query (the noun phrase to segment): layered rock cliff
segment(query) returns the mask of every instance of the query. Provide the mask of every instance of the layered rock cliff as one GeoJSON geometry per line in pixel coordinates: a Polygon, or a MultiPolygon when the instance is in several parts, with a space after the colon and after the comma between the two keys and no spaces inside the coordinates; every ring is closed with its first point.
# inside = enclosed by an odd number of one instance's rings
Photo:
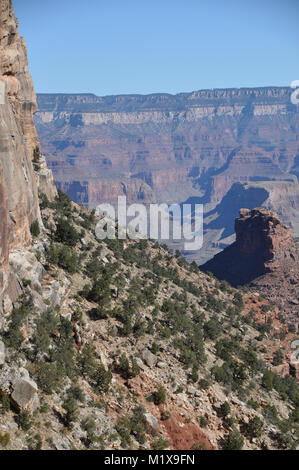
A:
{"type": "Polygon", "coordinates": [[[141,201],[146,188],[146,201],[151,202],[181,203],[190,200],[205,204],[205,247],[191,256],[201,264],[215,254],[219,248],[228,244],[227,237],[233,237],[233,228],[231,223],[220,225],[219,220],[233,220],[241,207],[244,193],[251,196],[243,207],[252,208],[259,204],[278,212],[284,223],[291,225],[295,234],[299,234],[298,219],[299,188],[297,179],[299,151],[299,107],[290,103],[291,89],[286,87],[265,87],[267,88],[209,90],[173,95],[164,94],[99,97],[94,95],[38,95],[39,111],[35,118],[43,150],[57,182],[77,201],[81,201],[93,208],[100,202],[114,202],[118,195],[127,194],[131,202],[141,201]],[[235,209],[224,214],[216,213],[216,208],[225,205],[234,184],[241,184],[240,195],[231,202],[235,209]]]}
{"type": "Polygon", "coordinates": [[[274,212],[261,208],[251,210],[245,209],[240,209],[240,217],[235,220],[236,241],[201,267],[205,271],[210,271],[217,277],[228,281],[234,286],[249,284],[251,289],[257,290],[278,305],[280,309],[288,314],[288,318],[298,322],[299,304],[298,294],[299,280],[299,263],[298,246],[292,236],[290,228],[283,224],[274,212]]]}
{"type": "MultiPolygon", "coordinates": [[[[39,212],[37,178],[32,163],[34,150],[40,146],[33,120],[33,116],[37,109],[36,98],[31,77],[28,69],[26,45],[24,39],[18,35],[18,27],[11,0],[2,0],[0,8],[0,80],[1,90],[5,92],[0,105],[0,213],[1,217],[0,228],[0,297],[5,288],[10,289],[13,284],[9,281],[8,258],[10,249],[28,246],[31,240],[30,226],[33,221],[40,218],[39,212]]],[[[49,179],[49,195],[53,197],[55,189],[49,179]]]]}

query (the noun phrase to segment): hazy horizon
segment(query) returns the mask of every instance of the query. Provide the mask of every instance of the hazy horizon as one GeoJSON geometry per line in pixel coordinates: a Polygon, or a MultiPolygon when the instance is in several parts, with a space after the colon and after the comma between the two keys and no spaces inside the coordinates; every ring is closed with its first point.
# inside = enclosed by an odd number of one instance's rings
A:
{"type": "Polygon", "coordinates": [[[162,95],[169,95],[174,96],[182,94],[189,94],[194,92],[203,91],[222,90],[245,89],[269,88],[289,88],[291,85],[277,85],[272,85],[259,86],[245,87],[226,87],[204,88],[187,91],[183,91],[175,93],[162,92],[142,93],[118,93],[106,95],[99,95],[95,93],[91,92],[79,92],[81,93],[71,92],[67,93],[61,92],[36,92],[36,94],[41,95],[52,95],[50,94],[59,95],[93,95],[98,97],[121,96],[130,96],[134,95],[139,96],[162,95]]]}

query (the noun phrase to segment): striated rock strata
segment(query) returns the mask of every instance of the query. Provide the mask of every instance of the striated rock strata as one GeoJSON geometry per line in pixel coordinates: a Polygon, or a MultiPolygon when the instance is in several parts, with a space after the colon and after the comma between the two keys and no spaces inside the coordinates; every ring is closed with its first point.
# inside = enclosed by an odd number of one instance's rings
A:
{"type": "Polygon", "coordinates": [[[299,187],[297,178],[299,157],[299,107],[290,103],[291,89],[286,87],[205,90],[175,95],[163,94],[98,97],[94,95],[38,94],[39,111],[36,116],[36,123],[44,153],[58,183],[76,201],[94,207],[101,202],[114,202],[118,195],[126,194],[130,202],[151,202],[182,203],[191,200],[205,205],[205,227],[204,248],[198,252],[186,255],[201,264],[233,240],[233,226],[229,221],[237,217],[240,208],[245,207],[252,209],[258,205],[276,211],[284,222],[292,227],[294,234],[299,235],[299,187]],[[253,197],[243,202],[234,196],[233,213],[226,203],[235,184],[244,186],[239,191],[242,200],[244,193],[253,197]],[[227,205],[226,213],[217,212],[216,208],[227,205]]]}

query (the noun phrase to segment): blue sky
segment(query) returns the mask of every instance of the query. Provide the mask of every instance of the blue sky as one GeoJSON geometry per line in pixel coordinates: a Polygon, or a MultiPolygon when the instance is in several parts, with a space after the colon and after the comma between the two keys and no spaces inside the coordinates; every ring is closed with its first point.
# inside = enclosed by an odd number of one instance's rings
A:
{"type": "Polygon", "coordinates": [[[14,0],[15,12],[20,24],[20,31],[27,42],[31,70],[37,92],[85,93],[90,92],[98,95],[163,92],[174,93],[209,88],[286,85],[299,78],[299,0],[98,0],[14,0]]]}

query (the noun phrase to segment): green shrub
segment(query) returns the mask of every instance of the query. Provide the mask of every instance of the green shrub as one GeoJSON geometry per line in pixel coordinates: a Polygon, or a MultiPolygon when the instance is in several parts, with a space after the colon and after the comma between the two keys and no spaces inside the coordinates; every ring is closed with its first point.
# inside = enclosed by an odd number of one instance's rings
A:
{"type": "Polygon", "coordinates": [[[35,163],[39,163],[41,155],[40,153],[40,149],[39,146],[36,146],[33,151],[33,162],[35,163]]]}
{"type": "Polygon", "coordinates": [[[262,385],[267,391],[272,390],[273,386],[273,375],[271,371],[267,370],[263,375],[262,380],[262,385]]]}
{"type": "Polygon", "coordinates": [[[30,231],[32,236],[34,237],[38,237],[40,234],[40,228],[38,220],[37,219],[33,221],[30,227],[30,231]]]}
{"type": "Polygon", "coordinates": [[[206,390],[210,387],[211,384],[209,380],[205,379],[200,379],[199,384],[199,385],[201,389],[206,390]]]}
{"type": "Polygon", "coordinates": [[[223,417],[225,417],[229,415],[231,411],[229,403],[226,401],[227,402],[222,403],[220,407],[220,415],[223,417]]]}
{"type": "Polygon", "coordinates": [[[236,430],[232,430],[225,439],[221,440],[221,446],[223,450],[241,450],[243,447],[244,443],[244,439],[240,432],[236,430]]]}
{"type": "Polygon", "coordinates": [[[31,428],[32,424],[31,416],[28,410],[22,410],[24,411],[20,411],[20,413],[15,418],[18,425],[22,430],[27,431],[31,428]]]}
{"type": "Polygon", "coordinates": [[[10,317],[11,319],[8,330],[4,333],[3,338],[6,346],[19,350],[24,340],[24,338],[20,330],[20,329],[28,315],[34,312],[34,306],[32,296],[30,292],[26,291],[18,298],[18,306],[14,307],[12,313],[10,317]]]}
{"type": "Polygon", "coordinates": [[[42,438],[40,434],[37,434],[32,437],[28,439],[28,446],[29,450],[41,450],[42,448],[42,438]]]}
{"type": "Polygon", "coordinates": [[[10,411],[10,400],[8,395],[4,392],[2,392],[0,396],[1,400],[1,404],[3,413],[10,411]]]}
{"type": "Polygon", "coordinates": [[[215,339],[218,337],[222,330],[222,327],[217,318],[214,317],[209,320],[209,321],[205,323],[203,328],[204,330],[205,336],[210,339],[215,339]]]}
{"type": "Polygon", "coordinates": [[[283,362],[284,357],[283,354],[281,350],[277,350],[274,354],[273,359],[273,365],[276,366],[282,364],[283,362]]]}
{"type": "Polygon", "coordinates": [[[77,269],[79,260],[76,253],[66,246],[59,246],[51,243],[50,247],[46,250],[46,259],[49,264],[56,264],[71,274],[75,273],[77,269]]]}
{"type": "Polygon", "coordinates": [[[160,437],[156,439],[155,439],[152,444],[152,448],[155,450],[163,450],[169,447],[169,442],[165,439],[161,437],[160,437]]]}
{"type": "Polygon", "coordinates": [[[131,361],[131,366],[129,360],[125,354],[126,353],[123,353],[120,358],[118,367],[121,374],[124,378],[131,378],[137,376],[140,372],[140,368],[134,358],[131,361]]]}
{"type": "Polygon", "coordinates": [[[70,197],[59,189],[58,188],[57,195],[53,204],[51,204],[51,207],[55,209],[57,213],[62,215],[65,216],[70,216],[72,211],[72,203],[70,197]]]}
{"type": "Polygon", "coordinates": [[[157,390],[158,391],[155,391],[153,395],[154,403],[157,405],[161,404],[166,402],[166,392],[164,388],[165,387],[159,386],[157,390]]]}
{"type": "Polygon", "coordinates": [[[112,375],[111,371],[105,369],[104,364],[100,363],[97,368],[96,372],[95,377],[96,386],[100,392],[107,393],[112,379],[112,375]]]}
{"type": "Polygon", "coordinates": [[[59,219],[58,219],[56,227],[55,238],[57,241],[67,245],[71,247],[75,246],[79,240],[79,235],[74,226],[68,222],[68,220],[61,218],[59,219]]]}
{"type": "Polygon", "coordinates": [[[196,383],[197,382],[199,377],[198,376],[198,367],[195,365],[193,365],[191,375],[191,381],[192,379],[193,383],[196,383]]]}
{"type": "Polygon", "coordinates": [[[6,433],[0,433],[0,445],[3,447],[7,447],[7,444],[8,446],[11,440],[10,435],[7,431],[6,433]]]}
{"type": "Polygon", "coordinates": [[[73,385],[68,391],[68,394],[74,398],[76,400],[82,403],[84,403],[85,399],[84,393],[82,389],[77,385],[73,385]]]}
{"type": "Polygon", "coordinates": [[[94,419],[92,418],[86,418],[81,422],[81,426],[84,431],[86,431],[87,435],[87,439],[85,443],[86,443],[87,447],[89,447],[96,439],[96,433],[95,435],[96,427],[96,423],[94,419]]]}
{"type": "Polygon", "coordinates": [[[161,415],[161,419],[162,421],[166,421],[166,420],[170,419],[171,415],[171,413],[167,410],[165,411],[163,411],[161,415]]]}
{"type": "Polygon", "coordinates": [[[209,421],[205,416],[201,416],[199,420],[200,427],[204,428],[207,427],[208,423],[209,423],[209,421]]]}
{"type": "Polygon", "coordinates": [[[97,367],[97,363],[95,359],[95,349],[94,345],[90,343],[86,343],[84,346],[80,355],[78,355],[78,365],[82,375],[88,377],[92,379],[95,375],[96,369],[97,367]]]}
{"type": "Polygon", "coordinates": [[[247,403],[248,403],[249,406],[256,410],[257,410],[260,406],[259,402],[256,401],[251,398],[250,398],[247,403]]]}
{"type": "Polygon", "coordinates": [[[63,403],[63,407],[65,411],[64,422],[66,426],[67,427],[71,428],[74,422],[77,421],[78,417],[78,411],[77,402],[75,398],[71,395],[68,395],[66,399],[63,403]]]}
{"type": "Polygon", "coordinates": [[[44,361],[39,361],[36,365],[36,370],[35,374],[37,383],[39,387],[47,394],[52,394],[54,390],[57,390],[61,379],[60,372],[57,366],[57,364],[53,363],[48,363],[44,361]]]}
{"type": "Polygon", "coordinates": [[[256,416],[249,420],[249,421],[247,425],[246,426],[246,434],[252,438],[259,437],[262,435],[263,427],[263,423],[261,419],[257,416],[256,416]]]}
{"type": "Polygon", "coordinates": [[[130,431],[131,431],[130,427],[130,423],[129,419],[125,417],[122,417],[118,419],[116,423],[115,428],[120,437],[121,441],[121,447],[126,448],[131,444],[131,440],[130,431]]]}

